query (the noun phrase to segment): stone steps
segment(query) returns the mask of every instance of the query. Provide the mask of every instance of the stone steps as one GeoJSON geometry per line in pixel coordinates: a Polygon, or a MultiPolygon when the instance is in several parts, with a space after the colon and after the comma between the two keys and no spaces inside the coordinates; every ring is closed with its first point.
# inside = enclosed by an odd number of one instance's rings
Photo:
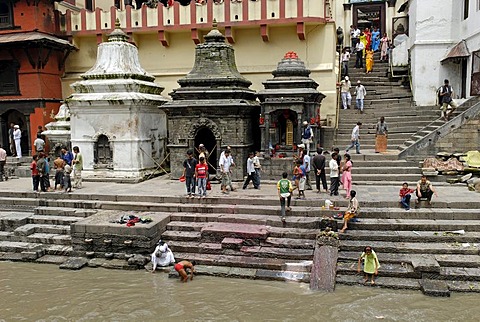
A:
{"type": "MultiPolygon", "coordinates": [[[[411,279],[421,278],[421,274],[415,271],[411,264],[405,263],[401,264],[393,263],[385,263],[381,262],[380,265],[379,275],[383,277],[395,277],[411,279]]],[[[343,261],[341,260],[337,262],[337,274],[342,275],[359,275],[357,270],[358,266],[358,261],[343,261]]],[[[359,273],[362,275],[364,273],[359,273]]]]}
{"type": "Polygon", "coordinates": [[[176,240],[167,242],[177,258],[179,252],[182,253],[186,252],[193,253],[198,253],[212,255],[227,255],[231,256],[257,258],[259,257],[264,258],[272,258],[288,260],[302,260],[311,261],[313,257],[313,248],[310,249],[300,248],[275,247],[271,246],[243,246],[239,249],[228,249],[222,248],[222,243],[195,243],[176,240]]]}
{"type": "MultiPolygon", "coordinates": [[[[407,253],[412,255],[415,254],[448,254],[471,255],[478,255],[479,251],[478,247],[471,245],[468,247],[462,247],[461,245],[454,243],[426,243],[404,242],[394,242],[374,241],[369,243],[377,253],[407,253]]],[[[342,240],[340,246],[340,251],[356,251],[361,252],[365,246],[365,241],[347,240],[342,240]]]]}
{"type": "Polygon", "coordinates": [[[480,231],[480,220],[446,220],[424,219],[389,219],[363,218],[359,217],[359,221],[351,223],[352,230],[398,230],[405,231],[403,230],[416,231],[428,231],[439,232],[460,230],[463,229],[469,232],[480,231]]]}
{"type": "Polygon", "coordinates": [[[232,268],[240,267],[244,268],[263,269],[277,271],[286,271],[304,273],[310,273],[312,263],[311,261],[288,259],[244,256],[209,254],[190,252],[176,252],[175,256],[178,261],[185,260],[195,260],[199,265],[226,266],[232,268]]]}
{"type": "MultiPolygon", "coordinates": [[[[384,277],[380,276],[376,278],[375,285],[379,287],[397,289],[416,290],[420,290],[420,285],[418,279],[411,279],[392,277],[384,277]]],[[[336,283],[340,284],[349,285],[363,285],[363,275],[337,275],[336,279],[336,283]]]]}
{"type": "Polygon", "coordinates": [[[15,235],[20,236],[26,236],[30,235],[34,233],[59,234],[70,234],[70,226],[62,225],[40,224],[26,224],[14,230],[15,235]]]}
{"type": "Polygon", "coordinates": [[[83,217],[66,217],[62,216],[44,215],[36,215],[29,218],[28,223],[33,224],[55,225],[69,225],[83,219],[83,217]]]}
{"type": "MultiPolygon", "coordinates": [[[[476,255],[469,255],[447,254],[433,254],[434,259],[442,266],[455,267],[467,267],[480,268],[480,256],[476,255]]],[[[381,266],[384,263],[395,263],[399,264],[403,263],[407,263],[411,264],[412,259],[415,255],[408,254],[404,253],[381,253],[381,266]]],[[[358,252],[341,251],[339,254],[339,260],[348,261],[353,261],[357,262],[359,256],[362,252],[358,252]]]]}
{"type": "Polygon", "coordinates": [[[373,241],[403,242],[430,242],[439,243],[443,242],[447,243],[451,242],[458,243],[477,243],[480,239],[480,232],[467,232],[463,235],[450,235],[443,232],[421,231],[376,231],[372,232],[371,230],[351,230],[348,234],[342,235],[342,240],[373,241]]]}

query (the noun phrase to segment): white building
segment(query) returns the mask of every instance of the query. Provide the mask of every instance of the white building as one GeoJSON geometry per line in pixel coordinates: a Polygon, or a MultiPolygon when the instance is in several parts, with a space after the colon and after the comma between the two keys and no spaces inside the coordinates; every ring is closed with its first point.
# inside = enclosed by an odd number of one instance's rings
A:
{"type": "Polygon", "coordinates": [[[436,90],[443,84],[444,78],[449,80],[458,98],[467,98],[471,96],[480,94],[480,0],[409,0],[407,9],[409,17],[409,47],[411,64],[412,90],[417,105],[434,105],[436,101],[436,90]]]}
{"type": "Polygon", "coordinates": [[[149,74],[140,66],[137,47],[127,42],[128,37],[120,28],[117,20],[116,28],[109,36],[107,42],[101,43],[98,47],[97,61],[91,69],[82,75],[82,80],[72,84],[74,92],[66,101],[71,113],[71,146],[78,146],[83,156],[83,168],[82,177],[93,180],[126,181],[134,182],[142,180],[157,170],[164,158],[167,135],[166,114],[158,108],[167,101],[161,94],[164,88],[154,83],[154,77],[149,74]]]}

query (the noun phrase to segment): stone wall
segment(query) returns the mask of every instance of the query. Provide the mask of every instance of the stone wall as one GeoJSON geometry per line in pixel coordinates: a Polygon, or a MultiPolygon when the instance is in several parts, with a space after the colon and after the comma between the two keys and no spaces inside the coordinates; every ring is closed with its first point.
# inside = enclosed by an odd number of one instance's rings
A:
{"type": "Polygon", "coordinates": [[[436,152],[444,151],[449,152],[462,152],[474,150],[480,150],[480,114],[475,117],[471,119],[461,126],[438,140],[435,145],[436,152]]]}

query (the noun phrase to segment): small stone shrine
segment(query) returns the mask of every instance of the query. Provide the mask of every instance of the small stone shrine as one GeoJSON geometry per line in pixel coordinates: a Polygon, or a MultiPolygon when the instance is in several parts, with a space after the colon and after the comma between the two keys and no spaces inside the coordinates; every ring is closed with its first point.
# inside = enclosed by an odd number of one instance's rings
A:
{"type": "Polygon", "coordinates": [[[116,28],[108,37],[108,41],[99,45],[96,64],[82,76],[82,80],[71,85],[75,92],[66,101],[71,113],[71,145],[79,147],[83,157],[83,168],[82,177],[86,179],[128,182],[136,182],[157,171],[165,156],[167,131],[166,114],[158,108],[167,101],[161,94],[163,88],[154,83],[154,77],[150,75],[140,66],[137,47],[127,41],[128,37],[121,29],[117,19],[116,28]]]}
{"type": "Polygon", "coordinates": [[[193,149],[198,156],[198,145],[203,143],[209,153],[208,161],[210,174],[216,173],[221,152],[227,145],[231,146],[233,158],[237,166],[232,169],[232,180],[242,180],[245,172],[245,163],[249,152],[255,149],[256,138],[259,138],[258,127],[258,115],[260,110],[255,91],[249,89],[251,82],[241,76],[237,69],[235,61],[234,50],[230,44],[225,43],[225,36],[215,27],[204,37],[205,42],[196,46],[194,67],[186,76],[178,81],[181,87],[170,93],[173,100],[160,107],[168,113],[169,142],[171,171],[172,178],[179,178],[183,171],[183,163],[188,149],[193,149]]]}
{"type": "Polygon", "coordinates": [[[58,113],[54,117],[55,121],[50,123],[46,124],[47,131],[43,131],[42,134],[46,135],[50,143],[50,153],[54,155],[54,156],[58,156],[62,147],[72,148],[70,146],[71,133],[70,130],[70,114],[68,106],[66,104],[62,104],[59,109],[58,113]]]}
{"type": "MultiPolygon", "coordinates": [[[[304,62],[299,59],[296,53],[292,52],[288,52],[278,64],[277,69],[272,72],[274,78],[263,82],[265,89],[257,93],[261,103],[260,128],[261,130],[261,148],[263,152],[269,153],[269,146],[274,147],[278,151],[292,151],[295,146],[301,143],[301,138],[303,129],[302,124],[306,120],[312,128],[314,136],[314,142],[318,141],[320,134],[319,124],[320,118],[320,108],[321,102],[325,96],[317,90],[318,84],[314,80],[309,77],[310,71],[305,66],[304,62]]],[[[310,146],[315,152],[315,143],[310,146]]]]}

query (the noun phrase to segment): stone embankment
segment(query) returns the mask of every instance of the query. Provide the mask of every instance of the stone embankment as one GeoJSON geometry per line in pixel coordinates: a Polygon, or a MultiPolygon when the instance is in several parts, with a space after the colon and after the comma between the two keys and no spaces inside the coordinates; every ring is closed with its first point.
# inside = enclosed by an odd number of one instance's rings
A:
{"type": "MultiPolygon", "coordinates": [[[[85,266],[128,269],[143,268],[158,238],[167,241],[178,260],[197,260],[199,274],[258,279],[309,281],[317,235],[322,224],[322,217],[334,215],[338,210],[322,210],[320,197],[294,201],[284,226],[280,220],[278,201],[274,195],[258,198],[235,194],[220,198],[213,196],[204,200],[181,197],[69,194],[47,193],[43,194],[4,192],[0,196],[0,259],[61,264],[65,267],[78,268],[85,266]],[[152,222],[131,227],[111,222],[125,213],[151,217],[152,222]]],[[[363,200],[360,221],[351,225],[351,229],[340,236],[336,282],[344,284],[358,284],[363,279],[356,271],[358,257],[364,246],[371,245],[377,253],[382,264],[377,286],[421,290],[427,294],[446,296],[451,291],[480,292],[480,260],[478,243],[480,235],[480,201],[475,193],[471,193],[473,202],[465,202],[448,199],[437,201],[432,208],[424,206],[407,212],[399,208],[396,201],[363,200]],[[464,234],[449,233],[461,229],[465,230],[464,234]]],[[[347,201],[338,199],[336,204],[344,209],[347,201]]],[[[274,187],[264,186],[270,191],[274,187]]]]}

